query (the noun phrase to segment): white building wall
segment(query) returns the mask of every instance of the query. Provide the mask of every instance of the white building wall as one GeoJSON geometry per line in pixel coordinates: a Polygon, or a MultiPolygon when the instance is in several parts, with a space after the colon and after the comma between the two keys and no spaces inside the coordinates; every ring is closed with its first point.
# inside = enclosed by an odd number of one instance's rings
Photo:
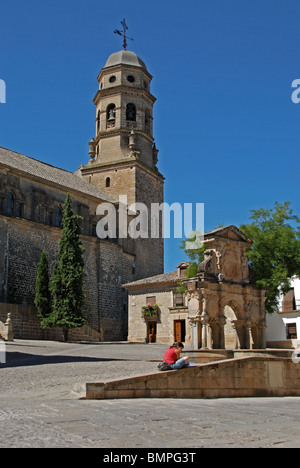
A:
{"type": "MultiPolygon", "coordinates": [[[[300,279],[295,277],[291,283],[291,287],[294,288],[296,307],[297,312],[287,313],[280,313],[267,314],[266,318],[267,322],[266,336],[267,344],[273,345],[271,344],[277,342],[282,342],[282,347],[284,347],[284,342],[286,342],[286,347],[289,341],[295,342],[296,340],[287,340],[287,335],[286,328],[287,324],[292,323],[296,323],[297,332],[297,341],[300,340],[300,279]]],[[[282,304],[283,296],[281,296],[279,304],[279,311],[282,311],[282,304]]],[[[296,347],[299,343],[294,343],[296,347]]]]}

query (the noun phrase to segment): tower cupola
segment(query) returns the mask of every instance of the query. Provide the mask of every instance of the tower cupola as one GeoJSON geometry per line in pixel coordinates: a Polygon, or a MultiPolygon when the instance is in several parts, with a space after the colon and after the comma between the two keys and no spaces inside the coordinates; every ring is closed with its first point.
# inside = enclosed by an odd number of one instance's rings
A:
{"type": "Polygon", "coordinates": [[[138,156],[142,163],[154,170],[157,162],[153,150],[153,105],[156,100],[150,91],[152,77],[143,60],[138,57],[136,53],[126,50],[121,50],[110,55],[98,76],[99,88],[93,101],[96,107],[96,134],[94,139],[95,153],[90,163],[101,164],[127,160],[138,156]],[[131,151],[130,136],[133,129],[135,136],[135,152],[131,151]]]}

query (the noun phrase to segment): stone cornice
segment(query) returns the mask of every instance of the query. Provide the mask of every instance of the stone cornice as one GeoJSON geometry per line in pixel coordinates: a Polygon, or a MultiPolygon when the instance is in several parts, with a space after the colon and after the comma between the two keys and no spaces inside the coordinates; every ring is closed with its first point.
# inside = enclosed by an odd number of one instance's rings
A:
{"type": "Polygon", "coordinates": [[[147,90],[142,88],[136,88],[123,85],[119,85],[117,86],[104,89],[98,90],[93,100],[94,104],[97,104],[100,98],[121,94],[137,94],[142,95],[149,99],[153,104],[156,102],[156,98],[147,90]]]}
{"type": "Polygon", "coordinates": [[[92,164],[81,166],[80,169],[83,175],[87,175],[92,172],[94,173],[98,173],[107,171],[112,165],[114,169],[128,167],[137,166],[141,168],[151,175],[162,180],[165,180],[164,176],[157,170],[154,170],[150,168],[145,164],[139,160],[135,159],[128,158],[128,161],[127,159],[123,161],[119,160],[102,163],[97,163],[95,162],[92,164]]]}

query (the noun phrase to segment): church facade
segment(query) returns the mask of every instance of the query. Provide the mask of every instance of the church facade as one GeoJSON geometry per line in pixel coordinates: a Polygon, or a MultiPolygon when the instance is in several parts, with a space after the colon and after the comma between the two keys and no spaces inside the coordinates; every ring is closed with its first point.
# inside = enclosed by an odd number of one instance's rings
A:
{"type": "MultiPolygon", "coordinates": [[[[100,218],[97,214],[97,206],[108,202],[119,212],[120,197],[137,210],[130,216],[135,217],[138,212],[138,203],[142,203],[150,209],[151,203],[162,204],[164,178],[156,168],[158,151],[154,143],[152,128],[154,97],[150,91],[152,77],[143,62],[134,52],[124,50],[111,54],[98,76],[99,88],[94,99],[96,110],[96,132],[89,144],[90,161],[82,165],[73,173],[55,167],[38,160],[0,147],[0,320],[5,322],[7,313],[10,312],[16,338],[42,338],[34,304],[36,269],[43,249],[45,249],[52,274],[56,263],[61,233],[62,209],[66,194],[70,194],[74,212],[81,216],[82,241],[84,249],[84,280],[85,302],[83,313],[87,319],[84,335],[80,335],[81,331],[74,330],[72,337],[105,341],[127,339],[128,312],[127,307],[127,293],[121,285],[142,278],[163,273],[163,240],[161,235],[153,239],[149,234],[148,238],[121,236],[118,224],[116,236],[104,238],[97,237],[97,224],[100,218]]],[[[48,330],[42,336],[53,339],[59,336],[59,330],[48,330]]]]}

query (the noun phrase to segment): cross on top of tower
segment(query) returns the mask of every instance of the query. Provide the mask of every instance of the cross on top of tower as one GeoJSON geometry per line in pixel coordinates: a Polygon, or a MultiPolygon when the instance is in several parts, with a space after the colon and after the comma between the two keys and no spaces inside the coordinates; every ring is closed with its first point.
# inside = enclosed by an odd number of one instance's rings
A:
{"type": "Polygon", "coordinates": [[[126,35],[126,31],[128,30],[125,19],[122,20],[121,24],[123,27],[123,32],[117,29],[114,30],[114,34],[115,33],[123,37],[123,49],[126,50],[127,46],[127,39],[134,40],[126,35]]]}

